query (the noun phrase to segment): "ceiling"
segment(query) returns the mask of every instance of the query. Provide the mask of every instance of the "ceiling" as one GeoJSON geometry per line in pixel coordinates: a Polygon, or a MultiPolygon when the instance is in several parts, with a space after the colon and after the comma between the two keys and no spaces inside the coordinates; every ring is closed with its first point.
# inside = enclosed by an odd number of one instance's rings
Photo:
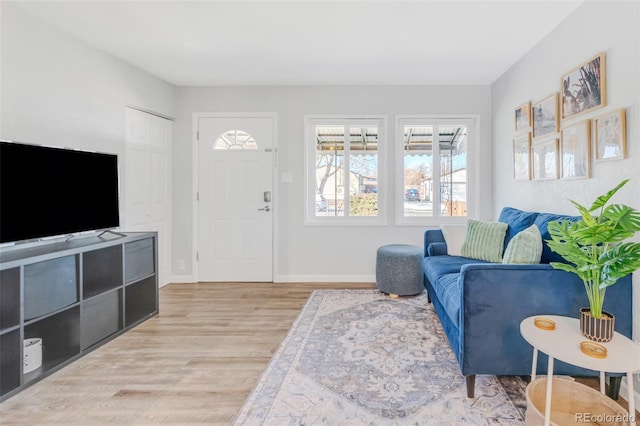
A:
{"type": "Polygon", "coordinates": [[[177,86],[278,85],[487,85],[492,83],[581,4],[583,0],[530,1],[526,0],[370,1],[363,0],[317,1],[305,0],[263,1],[186,1],[13,1],[3,0],[38,18],[177,86]]]}

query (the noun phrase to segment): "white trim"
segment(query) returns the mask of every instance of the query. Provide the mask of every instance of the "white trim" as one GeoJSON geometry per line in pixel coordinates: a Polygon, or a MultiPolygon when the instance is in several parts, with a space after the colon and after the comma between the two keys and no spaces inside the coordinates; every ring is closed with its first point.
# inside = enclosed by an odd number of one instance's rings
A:
{"type": "Polygon", "coordinates": [[[209,112],[196,112],[192,114],[192,147],[193,145],[192,166],[192,269],[191,282],[199,282],[199,275],[197,253],[199,245],[198,236],[198,203],[197,198],[199,177],[198,164],[199,155],[198,151],[199,143],[197,132],[199,127],[198,122],[200,118],[268,118],[272,120],[272,143],[273,154],[272,175],[272,231],[272,280],[277,276],[278,230],[278,217],[277,213],[279,209],[278,176],[278,141],[277,137],[278,133],[278,114],[274,112],[243,112],[239,113],[225,112],[221,113],[209,112]]]}
{"type": "Polygon", "coordinates": [[[193,275],[173,275],[169,284],[190,284],[197,283],[197,280],[195,280],[193,275]]]}
{"type": "Polygon", "coordinates": [[[283,283],[305,282],[324,283],[342,282],[355,283],[375,283],[375,275],[281,275],[275,277],[274,282],[283,283]]]}
{"type": "Polygon", "coordinates": [[[391,151],[388,147],[390,142],[389,135],[388,117],[384,115],[304,115],[304,155],[305,161],[304,198],[305,202],[304,215],[304,226],[386,226],[388,222],[387,215],[390,187],[387,182],[388,157],[391,151]],[[378,190],[377,194],[378,208],[378,214],[374,217],[348,216],[343,216],[339,217],[333,216],[324,217],[315,215],[315,151],[312,147],[310,128],[319,125],[350,125],[357,120],[359,125],[369,125],[378,127],[378,142],[377,146],[378,166],[377,174],[378,190]]]}
{"type": "MultiPolygon", "coordinates": [[[[465,223],[470,218],[477,218],[478,210],[479,172],[479,152],[477,148],[479,144],[480,124],[480,115],[454,114],[450,115],[395,115],[395,135],[393,140],[395,157],[396,158],[394,174],[394,187],[396,196],[392,203],[394,207],[396,226],[438,226],[442,223],[465,223]],[[468,133],[467,156],[467,188],[473,187],[473,191],[467,191],[467,216],[445,216],[435,215],[431,217],[404,217],[404,123],[410,121],[415,123],[427,125],[452,124],[465,124],[470,129],[468,133]]],[[[439,158],[439,144],[433,143],[433,158],[439,158]]],[[[440,192],[435,190],[433,204],[439,204],[440,192]]],[[[439,187],[439,175],[434,174],[434,188],[439,187]]]]}

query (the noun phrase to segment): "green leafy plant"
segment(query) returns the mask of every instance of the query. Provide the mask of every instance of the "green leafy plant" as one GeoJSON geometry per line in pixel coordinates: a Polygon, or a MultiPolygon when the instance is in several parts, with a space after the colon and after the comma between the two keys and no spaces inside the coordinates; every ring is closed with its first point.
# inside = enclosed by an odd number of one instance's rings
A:
{"type": "Polygon", "coordinates": [[[631,207],[621,204],[607,204],[616,192],[627,183],[627,179],[605,194],[597,197],[589,209],[571,200],[582,217],[577,221],[561,220],[549,222],[548,230],[552,240],[547,240],[549,248],[560,255],[569,263],[551,262],[552,267],[576,274],[583,281],[589,301],[591,314],[595,318],[601,318],[606,289],[621,278],[640,268],[640,243],[630,242],[622,242],[632,237],[640,230],[640,212],[631,207]],[[598,211],[597,217],[591,214],[598,211]]]}

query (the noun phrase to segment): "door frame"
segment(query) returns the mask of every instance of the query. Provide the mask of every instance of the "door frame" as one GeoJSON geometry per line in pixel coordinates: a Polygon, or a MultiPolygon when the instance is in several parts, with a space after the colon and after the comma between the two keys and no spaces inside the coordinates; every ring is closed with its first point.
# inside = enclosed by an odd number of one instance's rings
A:
{"type": "Polygon", "coordinates": [[[194,282],[199,282],[199,264],[198,260],[199,238],[199,209],[198,202],[199,180],[199,172],[198,167],[199,161],[199,146],[198,131],[199,127],[198,123],[200,118],[266,118],[271,119],[273,125],[272,128],[273,153],[272,160],[272,213],[272,281],[278,276],[277,265],[278,241],[278,220],[277,215],[279,203],[279,189],[277,184],[278,180],[278,142],[277,113],[271,112],[245,112],[241,113],[227,112],[220,113],[212,112],[198,112],[192,114],[192,233],[192,274],[194,282]]]}

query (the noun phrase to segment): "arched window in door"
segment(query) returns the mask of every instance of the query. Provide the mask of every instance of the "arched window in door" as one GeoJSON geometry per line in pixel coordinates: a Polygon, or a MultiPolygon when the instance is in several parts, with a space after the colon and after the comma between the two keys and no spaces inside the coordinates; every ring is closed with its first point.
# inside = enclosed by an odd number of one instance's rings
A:
{"type": "Polygon", "coordinates": [[[216,138],[213,149],[216,150],[257,150],[257,143],[251,135],[243,130],[234,129],[226,131],[216,138]]]}

